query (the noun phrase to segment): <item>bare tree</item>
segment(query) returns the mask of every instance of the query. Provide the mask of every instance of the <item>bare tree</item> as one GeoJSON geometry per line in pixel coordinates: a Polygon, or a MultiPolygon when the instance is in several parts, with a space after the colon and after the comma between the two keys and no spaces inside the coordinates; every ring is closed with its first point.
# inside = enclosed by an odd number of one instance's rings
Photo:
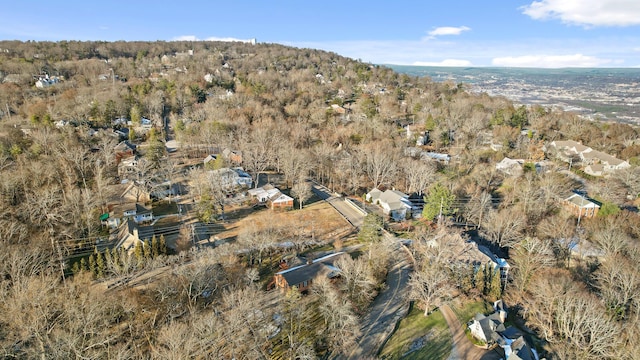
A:
{"type": "Polygon", "coordinates": [[[409,282],[411,289],[410,297],[414,300],[420,301],[424,307],[424,316],[430,315],[434,305],[438,305],[452,290],[447,272],[445,269],[434,262],[435,263],[425,263],[418,269],[411,274],[409,282]]]}
{"type": "Polygon", "coordinates": [[[355,345],[355,340],[359,334],[358,319],[351,309],[351,305],[333,286],[327,278],[323,277],[314,282],[313,293],[317,296],[319,301],[318,310],[324,321],[326,335],[331,348],[334,353],[345,353],[355,345]]]}
{"type": "Polygon", "coordinates": [[[305,178],[301,178],[293,186],[291,190],[292,194],[298,199],[299,204],[299,208],[302,209],[304,201],[308,200],[312,195],[311,189],[311,185],[305,178]]]}
{"type": "Polygon", "coordinates": [[[356,309],[364,310],[369,303],[375,296],[375,288],[377,283],[366,258],[360,257],[357,259],[353,259],[349,256],[342,256],[336,261],[335,266],[341,270],[341,279],[340,288],[346,295],[356,309]]]}
{"type": "Polygon", "coordinates": [[[465,211],[467,219],[472,222],[476,224],[478,228],[483,226],[484,222],[487,213],[492,210],[492,196],[488,193],[483,191],[473,195],[467,204],[465,211]]]}
{"type": "Polygon", "coordinates": [[[427,162],[405,158],[402,163],[402,174],[404,174],[406,184],[406,188],[409,193],[415,193],[421,194],[434,182],[437,169],[437,165],[432,162],[427,162]]]}
{"type": "Polygon", "coordinates": [[[510,209],[503,209],[501,210],[492,210],[487,213],[487,221],[485,222],[485,226],[481,231],[482,234],[492,242],[502,247],[512,247],[522,240],[522,230],[524,226],[524,221],[521,214],[510,209]]]}
{"type": "Polygon", "coordinates": [[[561,359],[615,359],[619,356],[618,347],[622,345],[622,329],[608,314],[602,306],[600,301],[588,293],[572,280],[567,273],[554,271],[538,277],[531,283],[530,296],[523,298],[524,314],[531,326],[537,329],[541,337],[550,342],[554,353],[561,359]]]}
{"type": "Polygon", "coordinates": [[[610,255],[604,260],[602,264],[594,273],[594,279],[597,287],[605,303],[619,318],[623,318],[629,315],[630,309],[640,289],[640,270],[636,262],[631,260],[626,257],[618,255],[610,255]]]}
{"type": "Polygon", "coordinates": [[[510,275],[517,290],[522,292],[527,290],[529,284],[534,275],[542,269],[553,266],[554,261],[553,257],[552,248],[548,240],[542,240],[535,238],[527,238],[514,247],[511,259],[513,263],[513,271],[510,275]]]}
{"type": "Polygon", "coordinates": [[[393,153],[393,149],[389,144],[381,143],[377,143],[364,150],[360,154],[362,157],[362,163],[364,166],[364,171],[372,183],[374,188],[378,187],[381,184],[389,181],[393,179],[397,170],[397,160],[393,153]]]}

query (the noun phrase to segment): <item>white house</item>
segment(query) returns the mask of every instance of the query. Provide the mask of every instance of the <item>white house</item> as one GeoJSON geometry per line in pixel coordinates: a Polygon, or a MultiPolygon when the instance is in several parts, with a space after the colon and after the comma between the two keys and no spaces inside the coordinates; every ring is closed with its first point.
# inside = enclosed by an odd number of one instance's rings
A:
{"type": "Polygon", "coordinates": [[[591,164],[593,165],[588,165],[584,168],[584,172],[592,176],[599,177],[604,175],[604,165],[598,164],[591,164]]]}
{"type": "Polygon", "coordinates": [[[280,193],[280,190],[276,188],[269,184],[265,185],[265,186],[253,189],[250,189],[247,191],[250,196],[254,198],[260,203],[264,203],[279,193],[280,193]]]}
{"type": "Polygon", "coordinates": [[[132,218],[135,223],[139,223],[148,222],[153,220],[153,215],[152,211],[137,203],[136,203],[134,207],[126,209],[123,213],[123,217],[132,218]]]}
{"type": "Polygon", "coordinates": [[[521,175],[523,172],[523,168],[524,160],[518,159],[513,159],[506,157],[496,164],[496,170],[504,173],[508,175],[517,176],[521,175]]]}
{"type": "Polygon", "coordinates": [[[388,215],[393,219],[397,221],[401,221],[406,219],[411,216],[413,207],[410,201],[408,195],[396,190],[387,190],[382,192],[378,189],[374,189],[366,195],[366,200],[374,204],[377,204],[381,206],[384,214],[388,215]]]}

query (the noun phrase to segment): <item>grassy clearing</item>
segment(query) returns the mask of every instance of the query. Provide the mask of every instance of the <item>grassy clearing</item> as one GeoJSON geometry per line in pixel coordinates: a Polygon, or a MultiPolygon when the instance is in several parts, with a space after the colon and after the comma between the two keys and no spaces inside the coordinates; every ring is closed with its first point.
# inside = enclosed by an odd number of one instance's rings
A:
{"type": "Polygon", "coordinates": [[[476,301],[471,301],[460,304],[452,304],[451,308],[456,315],[461,324],[465,324],[469,322],[477,313],[481,313],[487,315],[494,311],[493,310],[492,305],[487,302],[483,300],[474,300],[476,301]]]}
{"type": "Polygon", "coordinates": [[[155,217],[156,216],[160,216],[167,215],[178,214],[178,212],[177,203],[173,202],[165,201],[160,201],[155,203],[154,202],[152,210],[155,217]]]}
{"type": "Polygon", "coordinates": [[[446,321],[440,311],[435,311],[425,318],[423,311],[413,306],[407,317],[402,320],[394,333],[385,345],[380,354],[381,359],[431,359],[435,360],[447,358],[451,352],[452,340],[446,321]],[[419,344],[423,345],[421,348],[419,344]]]}

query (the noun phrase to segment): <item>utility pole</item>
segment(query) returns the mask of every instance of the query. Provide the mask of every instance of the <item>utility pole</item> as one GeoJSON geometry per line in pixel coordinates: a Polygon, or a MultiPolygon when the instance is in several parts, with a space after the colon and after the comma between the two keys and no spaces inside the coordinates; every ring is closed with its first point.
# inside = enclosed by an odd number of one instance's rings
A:
{"type": "Polygon", "coordinates": [[[7,114],[9,118],[10,121],[11,119],[11,115],[10,110],[8,104],[4,104],[6,105],[7,113],[7,114]]]}
{"type": "Polygon", "coordinates": [[[443,202],[444,198],[441,197],[440,207],[438,219],[438,223],[441,224],[442,220],[443,206],[443,202]]]}

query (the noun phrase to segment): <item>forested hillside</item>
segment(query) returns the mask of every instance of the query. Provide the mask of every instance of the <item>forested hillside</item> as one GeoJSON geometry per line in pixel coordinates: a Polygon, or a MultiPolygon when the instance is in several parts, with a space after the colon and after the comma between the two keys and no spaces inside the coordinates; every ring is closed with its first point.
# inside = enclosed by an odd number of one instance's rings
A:
{"type": "Polygon", "coordinates": [[[574,114],[542,108],[515,105],[506,99],[466,92],[464,84],[444,83],[398,74],[389,69],[321,51],[266,44],[211,42],[1,42],[0,47],[0,251],[0,350],[3,358],[131,358],[308,359],[349,353],[359,337],[358,322],[384,282],[396,248],[386,245],[378,231],[381,226],[413,241],[409,251],[416,262],[406,299],[429,309],[453,297],[503,299],[537,338],[536,349],[549,359],[640,359],[640,223],[636,208],[640,187],[638,129],[625,124],[586,121],[574,114]],[[309,189],[309,179],[359,201],[373,188],[398,190],[425,200],[423,215],[398,221],[368,215],[358,237],[339,228],[320,233],[325,219],[304,215],[306,202],[321,202],[309,189]],[[279,188],[295,199],[295,209],[283,212],[249,209],[261,216],[258,221],[238,226],[232,242],[208,247],[194,246],[195,221],[217,229],[228,223],[229,203],[241,192],[224,188],[210,171],[240,166],[258,187],[271,177],[280,179],[279,188]],[[106,222],[124,202],[121,191],[133,182],[154,196],[141,203],[159,213],[159,204],[170,204],[182,217],[174,240],[166,242],[161,234],[127,248],[106,240],[125,230],[128,220],[110,230],[106,222]],[[332,281],[318,280],[307,293],[270,289],[273,276],[289,258],[310,251],[338,250],[351,246],[359,250],[336,261],[343,274],[332,281]],[[492,284],[490,275],[481,280],[470,266],[458,266],[456,251],[472,241],[480,243],[512,265],[505,284],[492,284]],[[585,158],[556,156],[550,143],[571,139],[599,153],[610,154],[630,166],[609,171],[603,159],[587,164],[585,158]],[[576,189],[599,204],[597,217],[569,211],[564,201],[576,189]],[[110,286],[147,273],[164,274],[142,286],[110,286]],[[160,200],[155,185],[180,183],[188,189],[160,200]],[[521,160],[519,171],[503,171],[495,166],[506,157],[521,160]],[[126,159],[135,159],[135,180],[121,170],[126,159]],[[202,158],[215,153],[213,165],[202,165],[202,158]],[[120,143],[135,149],[121,151],[120,143]]]}

